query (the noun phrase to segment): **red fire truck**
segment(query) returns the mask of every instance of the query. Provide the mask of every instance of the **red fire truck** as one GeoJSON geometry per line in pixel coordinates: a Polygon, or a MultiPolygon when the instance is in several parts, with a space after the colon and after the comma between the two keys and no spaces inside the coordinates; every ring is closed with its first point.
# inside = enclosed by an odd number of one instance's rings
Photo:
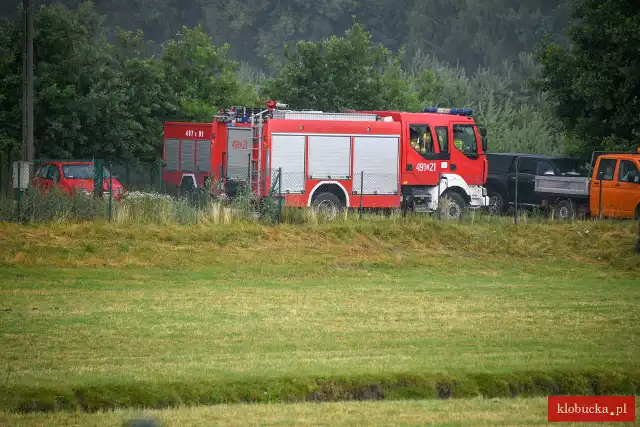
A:
{"type": "Polygon", "coordinates": [[[421,113],[385,111],[347,111],[340,113],[289,110],[286,105],[269,100],[266,109],[236,107],[221,111],[214,118],[213,124],[195,123],[165,123],[164,163],[163,180],[185,188],[201,188],[206,177],[221,183],[226,192],[232,192],[239,185],[251,186],[252,193],[259,198],[282,194],[285,206],[312,207],[324,210],[331,215],[344,208],[397,208],[417,212],[434,212],[440,199],[447,199],[446,217],[458,218],[466,207],[479,208],[489,205],[484,185],[487,179],[486,130],[476,123],[469,109],[427,108],[421,113]]]}
{"type": "Polygon", "coordinates": [[[164,122],[163,166],[162,171],[162,181],[179,187],[184,191],[202,186],[206,177],[213,177],[214,168],[220,166],[220,159],[214,154],[214,141],[212,135],[212,123],[164,122]]]}

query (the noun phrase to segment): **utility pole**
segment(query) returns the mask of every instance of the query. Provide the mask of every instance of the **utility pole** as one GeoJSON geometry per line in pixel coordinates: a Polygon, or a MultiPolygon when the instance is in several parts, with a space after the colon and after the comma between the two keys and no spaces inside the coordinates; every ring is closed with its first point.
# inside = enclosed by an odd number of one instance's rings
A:
{"type": "Polygon", "coordinates": [[[27,160],[27,124],[28,118],[27,95],[27,65],[28,45],[27,41],[28,37],[27,35],[28,31],[28,0],[23,0],[23,27],[22,50],[23,69],[22,76],[22,134],[21,155],[20,160],[27,160]]]}
{"type": "Polygon", "coordinates": [[[23,67],[23,117],[22,136],[23,140],[22,149],[22,160],[29,162],[33,161],[35,153],[34,140],[34,85],[33,81],[34,77],[33,26],[33,0],[23,0],[24,26],[23,67]]]}

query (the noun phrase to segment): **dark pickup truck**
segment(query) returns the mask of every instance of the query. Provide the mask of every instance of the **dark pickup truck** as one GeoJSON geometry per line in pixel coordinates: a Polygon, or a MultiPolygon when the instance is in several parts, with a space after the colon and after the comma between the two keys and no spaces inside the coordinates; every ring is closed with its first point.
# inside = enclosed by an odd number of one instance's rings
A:
{"type": "Polygon", "coordinates": [[[574,177],[579,180],[589,176],[589,172],[583,163],[574,158],[514,153],[487,153],[488,165],[488,178],[486,183],[487,193],[489,200],[489,211],[494,214],[502,214],[515,207],[516,185],[516,164],[518,168],[518,208],[540,208],[543,212],[555,207],[556,201],[553,195],[535,191],[536,176],[551,176],[574,177]]]}

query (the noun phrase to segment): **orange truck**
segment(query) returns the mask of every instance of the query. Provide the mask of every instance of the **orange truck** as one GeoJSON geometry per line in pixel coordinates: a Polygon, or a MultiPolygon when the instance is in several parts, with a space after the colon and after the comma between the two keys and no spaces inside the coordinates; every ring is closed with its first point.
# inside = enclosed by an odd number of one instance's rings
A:
{"type": "Polygon", "coordinates": [[[570,218],[580,213],[593,217],[628,219],[640,219],[640,147],[636,153],[611,152],[594,152],[591,163],[593,166],[591,176],[587,177],[571,177],[548,175],[536,176],[534,191],[543,197],[549,206],[555,206],[555,214],[558,219],[570,218]]]}

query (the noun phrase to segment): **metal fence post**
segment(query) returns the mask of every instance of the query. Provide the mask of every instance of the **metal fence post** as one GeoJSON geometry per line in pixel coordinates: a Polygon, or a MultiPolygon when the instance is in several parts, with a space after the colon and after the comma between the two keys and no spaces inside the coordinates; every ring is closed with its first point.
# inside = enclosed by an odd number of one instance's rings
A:
{"type": "Polygon", "coordinates": [[[112,164],[109,160],[108,166],[109,172],[109,214],[108,212],[109,218],[109,222],[113,221],[112,220],[113,214],[112,208],[113,209],[112,203],[113,195],[113,174],[112,164]]]}
{"type": "Polygon", "coordinates": [[[602,219],[602,202],[603,174],[600,174],[599,177],[599,202],[598,215],[598,219],[602,219]]]}
{"type": "MultiPolygon", "coordinates": [[[[196,166],[195,175],[195,187],[193,192],[192,190],[191,198],[195,197],[195,223],[198,224],[198,217],[200,213],[201,207],[201,200],[202,196],[201,189],[199,186],[199,166],[196,166]]],[[[193,198],[191,201],[194,202],[193,198]]]]}
{"type": "Polygon", "coordinates": [[[156,192],[161,193],[162,191],[162,168],[163,166],[162,161],[158,161],[156,165],[155,171],[156,173],[156,192]]]}
{"type": "Polygon", "coordinates": [[[224,190],[223,179],[224,171],[224,167],[222,163],[220,166],[220,170],[219,177],[217,182],[218,186],[218,190],[222,192],[224,190]]]}
{"type": "Polygon", "coordinates": [[[18,221],[21,222],[21,207],[22,191],[21,178],[22,172],[21,168],[22,164],[20,161],[18,164],[17,186],[18,192],[17,211],[18,221]]]}
{"type": "Polygon", "coordinates": [[[250,191],[252,190],[251,175],[252,177],[251,164],[251,153],[249,153],[248,156],[248,170],[247,181],[250,191]]]}
{"type": "Polygon", "coordinates": [[[282,169],[283,168],[279,167],[278,184],[278,190],[279,194],[278,203],[278,224],[281,224],[282,212],[282,169]]]}
{"type": "Polygon", "coordinates": [[[436,218],[439,222],[441,219],[440,198],[441,192],[441,185],[442,173],[443,172],[439,171],[438,176],[438,190],[436,208],[436,218]]]}
{"type": "Polygon", "coordinates": [[[514,220],[514,224],[518,225],[518,193],[519,171],[519,161],[520,157],[516,157],[516,166],[515,187],[515,209],[514,220]]]}
{"type": "Polygon", "coordinates": [[[360,198],[359,213],[359,217],[360,221],[362,219],[363,211],[363,191],[364,175],[364,171],[361,171],[360,193],[360,198]]]}
{"type": "Polygon", "coordinates": [[[94,159],[93,163],[94,167],[94,196],[101,197],[103,196],[104,172],[104,163],[102,159],[94,159]]]}

